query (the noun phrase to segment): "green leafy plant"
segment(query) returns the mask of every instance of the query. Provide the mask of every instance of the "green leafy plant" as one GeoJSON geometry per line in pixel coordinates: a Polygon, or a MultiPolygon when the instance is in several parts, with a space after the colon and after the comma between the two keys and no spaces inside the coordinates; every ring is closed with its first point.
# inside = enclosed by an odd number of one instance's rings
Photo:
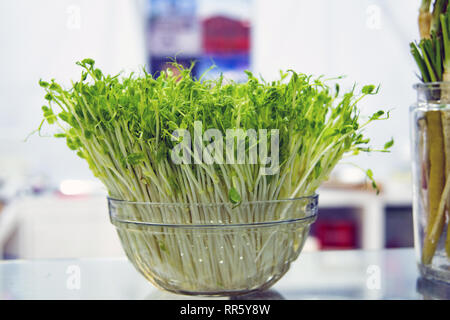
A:
{"type": "MultiPolygon", "coordinates": [[[[334,93],[322,80],[291,71],[281,74],[281,79],[270,83],[263,82],[247,71],[248,81],[242,84],[225,82],[222,77],[212,81],[199,81],[192,77],[190,68],[184,68],[174,62],[178,75],[169,70],[154,77],[143,70],[143,75],[136,77],[132,74],[120,80],[118,76],[106,76],[96,67],[92,59],[86,59],[78,63],[83,69],[80,81],[73,83],[72,88],[65,90],[53,80],[49,82],[40,81],[40,85],[46,90],[47,105],[42,107],[45,122],[58,126],[62,131],[54,136],[66,139],[68,147],[88,162],[92,171],[104,183],[112,197],[129,200],[164,201],[190,201],[188,193],[193,192],[199,202],[229,201],[233,202],[287,198],[313,194],[318,186],[323,182],[344,154],[374,151],[368,146],[369,140],[363,134],[364,128],[372,121],[386,119],[389,114],[379,110],[361,124],[357,103],[366,96],[376,94],[379,89],[371,85],[363,87],[359,95],[354,88],[339,98],[337,89],[334,93]],[[225,133],[227,129],[279,129],[280,171],[274,176],[258,174],[261,164],[188,164],[177,165],[170,162],[170,152],[178,142],[174,141],[172,133],[178,129],[186,129],[194,135],[194,121],[201,121],[204,129],[215,128],[225,133]],[[209,180],[218,192],[209,191],[205,184],[209,180]]],[[[389,149],[393,142],[388,142],[383,151],[389,149]]]]}
{"type": "MultiPolygon", "coordinates": [[[[91,58],[78,62],[82,69],[81,78],[67,90],[53,80],[39,82],[46,92],[47,105],[42,107],[45,122],[60,129],[56,137],[66,139],[68,147],[88,162],[90,169],[103,182],[112,198],[137,202],[183,204],[182,208],[147,210],[137,205],[132,205],[121,213],[129,219],[182,224],[228,224],[278,221],[291,218],[301,218],[302,210],[289,210],[289,201],[261,206],[259,202],[293,198],[312,195],[344,155],[355,155],[360,152],[387,151],[394,142],[389,140],[380,151],[372,149],[363,131],[371,122],[387,119],[390,114],[379,110],[366,119],[362,119],[357,105],[365,96],[377,94],[378,88],[372,85],[365,86],[358,92],[355,87],[341,96],[338,84],[332,90],[324,80],[293,71],[281,72],[279,81],[266,82],[247,72],[248,80],[244,83],[234,83],[222,78],[202,81],[192,76],[192,68],[185,68],[176,63],[169,69],[154,76],[143,70],[140,75],[131,74],[127,77],[104,75],[91,58]],[[278,141],[272,142],[273,135],[268,136],[268,151],[278,142],[278,170],[272,174],[261,174],[267,163],[250,161],[251,149],[262,144],[261,137],[254,141],[244,136],[245,157],[241,163],[215,162],[173,163],[171,153],[186,138],[173,134],[177,130],[184,130],[195,136],[199,121],[203,131],[214,128],[224,135],[231,129],[278,131],[278,141]],[[194,204],[227,204],[216,210],[194,204]]],[[[137,261],[159,267],[189,290],[197,292],[212,290],[218,286],[225,290],[235,290],[243,285],[253,288],[260,282],[271,278],[276,265],[286,272],[284,261],[292,261],[303,244],[307,225],[279,231],[269,229],[259,232],[242,229],[221,235],[207,233],[197,234],[201,239],[184,231],[175,232],[143,233],[119,231],[126,253],[137,261]]],[[[372,173],[369,169],[366,174],[376,188],[372,173]]]]}

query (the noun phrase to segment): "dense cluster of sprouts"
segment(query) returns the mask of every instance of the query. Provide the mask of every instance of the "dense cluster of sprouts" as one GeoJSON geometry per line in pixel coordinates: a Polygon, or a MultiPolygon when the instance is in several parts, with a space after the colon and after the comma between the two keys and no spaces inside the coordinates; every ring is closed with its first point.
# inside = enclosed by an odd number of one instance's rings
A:
{"type": "MultiPolygon", "coordinates": [[[[247,72],[248,80],[244,83],[230,82],[221,77],[215,80],[195,79],[191,73],[191,69],[174,63],[173,68],[154,76],[143,70],[139,76],[131,75],[125,78],[104,75],[94,64],[94,60],[86,59],[78,63],[83,69],[81,79],[67,91],[54,81],[40,81],[40,85],[46,90],[47,105],[43,107],[45,121],[59,126],[61,132],[55,135],[67,139],[67,145],[88,162],[90,169],[105,185],[111,198],[127,201],[166,204],[183,204],[179,207],[115,206],[115,216],[124,220],[191,225],[253,223],[299,218],[307,213],[293,208],[289,203],[255,206],[248,203],[294,198],[312,195],[343,156],[371,150],[362,130],[372,121],[387,118],[388,114],[378,111],[362,123],[357,104],[363,97],[377,92],[377,88],[371,85],[363,87],[360,93],[355,88],[340,96],[338,84],[333,90],[321,79],[290,71],[282,73],[278,81],[266,82],[247,72]],[[184,130],[194,137],[198,121],[202,126],[202,130],[215,129],[225,135],[229,129],[277,131],[277,141],[268,137],[268,150],[277,150],[278,170],[272,174],[263,174],[261,168],[267,167],[267,161],[249,161],[249,151],[242,162],[207,162],[175,163],[170,155],[182,141],[173,134],[178,130],[184,130]],[[223,204],[221,208],[204,206],[208,204],[223,204]],[[271,148],[276,141],[278,148],[271,148]]],[[[303,243],[307,226],[298,226],[278,234],[276,228],[258,232],[242,229],[227,235],[208,232],[162,229],[157,232],[123,228],[119,230],[126,251],[134,262],[139,255],[146,268],[137,267],[151,278],[165,278],[148,269],[167,270],[166,278],[177,279],[185,278],[186,290],[206,292],[221,284],[227,290],[237,290],[244,280],[249,288],[269,276],[263,270],[272,270],[278,259],[287,261],[296,256],[303,243]],[[210,267],[193,274],[199,259],[210,267]],[[198,239],[193,235],[200,235],[204,238],[198,239]]],[[[253,147],[248,136],[243,138],[246,152],[253,147]]],[[[383,152],[393,145],[391,140],[384,147],[383,152]]],[[[372,180],[372,172],[368,169],[367,176],[372,180]]],[[[257,146],[263,142],[258,135],[257,146]]]]}
{"type": "Polygon", "coordinates": [[[81,80],[73,84],[71,89],[65,90],[55,82],[40,81],[40,85],[45,88],[48,105],[43,107],[45,119],[48,123],[60,126],[62,132],[54,136],[67,138],[67,145],[88,162],[91,170],[105,185],[111,197],[132,201],[200,203],[234,202],[290,198],[313,194],[344,154],[371,150],[366,144],[370,141],[363,136],[363,129],[371,121],[383,118],[384,112],[378,111],[364,123],[360,123],[357,102],[366,95],[376,93],[375,86],[365,86],[360,95],[353,90],[338,98],[339,89],[334,92],[322,81],[293,71],[282,73],[279,81],[268,83],[258,80],[248,71],[248,81],[242,84],[226,82],[221,78],[211,81],[197,81],[191,74],[191,70],[176,64],[178,72],[161,72],[157,78],[143,71],[143,76],[121,79],[103,75],[90,58],[78,63],[84,68],[81,80]],[[279,172],[274,175],[261,175],[259,169],[266,164],[173,164],[169,153],[177,144],[172,133],[178,129],[188,129],[194,137],[194,121],[202,121],[204,131],[210,128],[221,130],[225,135],[227,129],[279,129],[279,172]]]}

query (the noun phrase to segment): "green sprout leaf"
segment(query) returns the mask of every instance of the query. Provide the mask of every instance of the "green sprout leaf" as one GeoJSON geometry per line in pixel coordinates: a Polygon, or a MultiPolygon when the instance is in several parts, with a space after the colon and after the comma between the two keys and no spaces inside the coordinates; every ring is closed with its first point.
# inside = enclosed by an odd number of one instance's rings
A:
{"type": "Polygon", "coordinates": [[[49,83],[41,80],[39,80],[39,85],[44,88],[47,88],[49,85],[49,83]]]}
{"type": "Polygon", "coordinates": [[[53,135],[55,136],[53,137],[58,138],[66,138],[66,134],[62,133],[57,133],[53,135]]]}
{"type": "Polygon", "coordinates": [[[93,66],[95,63],[96,62],[92,59],[90,58],[86,58],[82,60],[81,63],[86,65],[93,66]]]}
{"type": "Polygon", "coordinates": [[[376,120],[381,119],[379,118],[385,114],[386,113],[382,110],[380,110],[378,111],[371,116],[370,120],[376,120]]]}
{"type": "Polygon", "coordinates": [[[394,144],[394,140],[392,137],[390,141],[389,139],[389,141],[385,143],[384,148],[386,150],[390,149],[394,144]]]}
{"type": "Polygon", "coordinates": [[[228,197],[231,203],[236,204],[240,203],[241,201],[241,197],[238,191],[233,187],[229,189],[228,197]]]}
{"type": "Polygon", "coordinates": [[[371,182],[372,187],[375,191],[376,189],[377,196],[380,192],[380,190],[378,186],[375,181],[373,173],[371,169],[367,169],[369,170],[366,170],[366,175],[367,177],[371,182]]]}
{"type": "Polygon", "coordinates": [[[374,91],[376,87],[373,85],[367,85],[362,88],[362,93],[365,94],[372,94],[374,91]]]}

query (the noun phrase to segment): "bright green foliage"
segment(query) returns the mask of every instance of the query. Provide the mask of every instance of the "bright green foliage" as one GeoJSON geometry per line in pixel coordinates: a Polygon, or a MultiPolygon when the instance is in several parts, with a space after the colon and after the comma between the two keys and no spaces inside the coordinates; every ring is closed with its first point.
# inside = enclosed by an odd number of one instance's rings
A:
{"type": "MultiPolygon", "coordinates": [[[[378,111],[363,124],[360,119],[357,104],[364,96],[378,93],[376,86],[365,86],[360,94],[354,89],[338,97],[339,85],[332,91],[323,80],[291,71],[281,74],[281,80],[268,83],[258,79],[249,71],[247,83],[230,82],[221,77],[212,81],[200,81],[192,77],[191,69],[173,63],[179,74],[173,73],[169,70],[154,77],[143,70],[140,76],[131,75],[122,79],[117,76],[104,75],[95,65],[93,59],[86,59],[78,63],[83,69],[81,80],[72,84],[72,88],[65,90],[53,80],[39,83],[45,90],[48,106],[43,106],[44,118],[50,124],[58,124],[63,132],[57,136],[66,138],[68,147],[87,161],[93,173],[103,181],[112,197],[129,200],[160,202],[232,202],[289,198],[313,194],[318,186],[325,180],[338,162],[346,153],[355,154],[361,151],[372,151],[362,131],[369,122],[389,118],[383,111],[378,111]],[[259,173],[260,164],[174,164],[170,157],[170,150],[179,142],[172,139],[173,131],[180,128],[189,130],[193,137],[194,121],[202,121],[204,131],[210,128],[218,129],[225,135],[226,129],[279,129],[280,145],[280,170],[277,174],[264,176],[259,173]]],[[[392,146],[391,142],[385,145],[386,149],[392,146]]]]}

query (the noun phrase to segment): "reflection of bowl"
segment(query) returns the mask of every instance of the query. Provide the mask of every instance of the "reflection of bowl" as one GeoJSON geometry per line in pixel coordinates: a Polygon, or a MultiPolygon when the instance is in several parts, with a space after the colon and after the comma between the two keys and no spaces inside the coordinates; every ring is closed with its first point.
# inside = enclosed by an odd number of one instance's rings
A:
{"type": "Polygon", "coordinates": [[[282,294],[275,290],[271,289],[268,289],[270,290],[251,292],[253,293],[246,294],[230,297],[230,300],[285,300],[285,299],[282,294]]]}
{"type": "Polygon", "coordinates": [[[422,295],[425,300],[450,300],[450,285],[446,282],[430,280],[423,277],[418,277],[416,284],[416,288],[418,292],[422,295]]]}
{"type": "Polygon", "coordinates": [[[175,293],[202,295],[229,295],[242,294],[270,287],[288,271],[291,262],[297,258],[305,242],[311,223],[316,220],[318,196],[314,196],[285,200],[243,202],[237,205],[225,203],[207,204],[131,202],[112,199],[108,199],[111,221],[116,227],[124,249],[129,259],[139,271],[150,281],[159,287],[175,293]]]}

